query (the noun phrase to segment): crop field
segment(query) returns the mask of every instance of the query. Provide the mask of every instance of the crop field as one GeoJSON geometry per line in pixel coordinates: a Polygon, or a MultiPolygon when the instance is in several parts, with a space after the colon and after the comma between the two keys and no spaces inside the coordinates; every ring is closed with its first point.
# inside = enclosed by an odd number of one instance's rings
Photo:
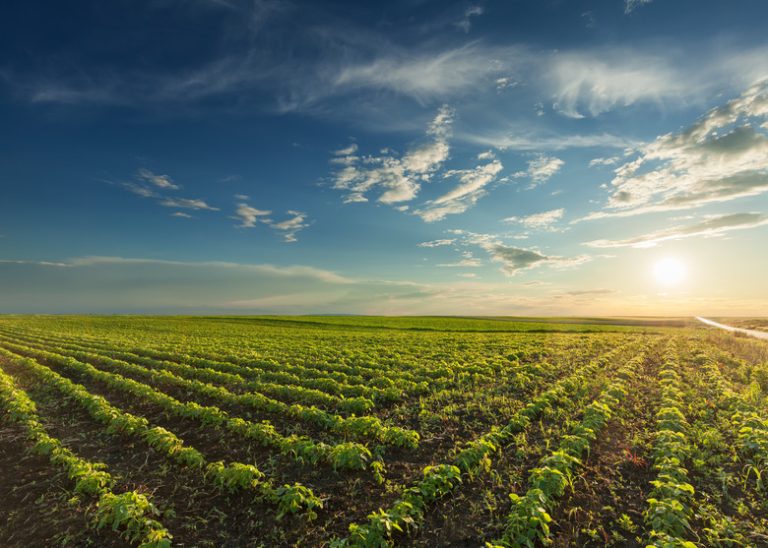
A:
{"type": "Polygon", "coordinates": [[[503,318],[240,317],[67,317],[0,316],[0,546],[299,546],[303,547],[468,546],[768,546],[768,343],[701,326],[687,320],[564,321],[503,318]]]}
{"type": "Polygon", "coordinates": [[[768,332],[768,319],[764,318],[721,318],[719,321],[735,327],[768,332]]]}

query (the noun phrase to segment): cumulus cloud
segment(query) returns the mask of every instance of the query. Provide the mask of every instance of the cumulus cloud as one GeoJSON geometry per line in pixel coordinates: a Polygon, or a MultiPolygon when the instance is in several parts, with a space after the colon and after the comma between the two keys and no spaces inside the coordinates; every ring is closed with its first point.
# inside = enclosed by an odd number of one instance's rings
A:
{"type": "MultiPolygon", "coordinates": [[[[476,233],[459,229],[452,229],[447,232],[455,236],[454,245],[469,249],[479,249],[485,252],[493,263],[501,263],[501,271],[509,276],[513,276],[524,270],[545,266],[556,268],[572,267],[591,261],[594,257],[584,254],[572,257],[564,257],[556,255],[549,255],[535,248],[523,248],[506,244],[501,236],[493,234],[476,233]]],[[[461,259],[456,262],[439,264],[439,266],[452,267],[472,267],[481,266],[482,262],[473,255],[472,251],[462,251],[461,259]]]]}
{"type": "Polygon", "coordinates": [[[146,182],[151,184],[158,188],[166,190],[177,190],[181,188],[180,186],[174,183],[168,175],[162,175],[156,174],[147,169],[141,168],[138,173],[139,178],[146,182]]]}
{"type": "Polygon", "coordinates": [[[586,255],[569,258],[551,255],[547,255],[535,249],[529,249],[509,246],[498,243],[487,243],[483,247],[489,254],[492,260],[502,264],[502,271],[508,275],[513,276],[521,271],[545,265],[556,267],[564,267],[575,266],[590,261],[592,258],[586,255]]]}
{"type": "Polygon", "coordinates": [[[556,222],[562,219],[565,212],[565,208],[561,208],[542,212],[523,217],[519,217],[515,216],[504,219],[504,222],[514,223],[518,223],[531,230],[544,229],[544,230],[551,229],[556,222]]]}
{"type": "Polygon", "coordinates": [[[742,95],[711,111],[683,131],[663,135],[651,142],[638,148],[637,156],[618,167],[611,183],[611,194],[605,210],[588,215],[585,219],[626,216],[649,212],[689,209],[713,202],[722,202],[768,192],[768,136],[760,125],[768,116],[768,80],[764,80],[749,87],[742,95]]]}
{"type": "Polygon", "coordinates": [[[500,161],[494,160],[486,164],[480,165],[472,169],[448,171],[444,174],[444,178],[457,177],[460,183],[454,188],[436,199],[428,201],[422,208],[413,212],[427,222],[432,222],[442,220],[448,215],[462,213],[473,206],[487,192],[486,187],[497,178],[503,167],[500,161]]]}
{"type": "Polygon", "coordinates": [[[198,210],[204,210],[219,211],[219,209],[208,204],[202,199],[172,198],[164,198],[158,203],[161,205],[167,207],[171,207],[183,209],[198,210]]]}
{"type": "Polygon", "coordinates": [[[715,237],[731,231],[748,229],[768,225],[768,216],[760,213],[740,213],[718,216],[712,216],[701,222],[693,224],[672,227],[668,229],[653,232],[622,240],[611,240],[603,239],[586,242],[585,245],[598,248],[610,248],[629,247],[642,248],[653,247],[665,241],[676,240],[694,237],[715,237]]]}
{"type": "Polygon", "coordinates": [[[449,106],[443,105],[429,125],[426,132],[429,141],[411,148],[401,157],[396,157],[390,153],[377,156],[356,157],[357,146],[353,146],[337,151],[331,162],[345,166],[333,174],[333,187],[345,192],[344,203],[368,201],[367,192],[379,191],[377,201],[387,204],[395,204],[412,200],[417,196],[423,182],[429,181],[435,172],[449,156],[449,147],[448,143],[454,112],[449,106]]]}

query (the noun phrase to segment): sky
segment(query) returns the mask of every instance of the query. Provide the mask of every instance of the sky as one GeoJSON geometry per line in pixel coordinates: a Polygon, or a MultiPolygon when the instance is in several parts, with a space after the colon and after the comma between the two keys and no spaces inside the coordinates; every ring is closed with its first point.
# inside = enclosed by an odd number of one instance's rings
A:
{"type": "Polygon", "coordinates": [[[767,315],[768,302],[768,4],[762,0],[554,0],[333,2],[273,0],[179,0],[46,2],[32,0],[5,5],[0,24],[0,313],[276,313],[525,315],[767,315]]]}

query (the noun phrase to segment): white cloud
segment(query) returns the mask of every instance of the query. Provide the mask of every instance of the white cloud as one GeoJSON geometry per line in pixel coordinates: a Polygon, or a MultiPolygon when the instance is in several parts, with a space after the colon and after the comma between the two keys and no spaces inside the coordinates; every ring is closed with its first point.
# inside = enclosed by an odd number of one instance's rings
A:
{"type": "Polygon", "coordinates": [[[468,33],[471,27],[471,18],[482,15],[484,12],[484,8],[478,5],[474,5],[466,8],[463,18],[459,21],[455,23],[455,26],[462,30],[464,33],[468,33]]]}
{"type": "Polygon", "coordinates": [[[167,207],[173,207],[182,209],[218,211],[220,209],[207,204],[204,200],[198,199],[174,198],[164,198],[158,203],[161,205],[167,207]]]}
{"type": "Polygon", "coordinates": [[[532,180],[529,188],[533,188],[547,181],[559,171],[565,163],[557,157],[549,157],[539,153],[535,158],[529,161],[527,170],[518,172],[513,175],[515,177],[528,177],[532,180]]]}
{"type": "Polygon", "coordinates": [[[268,264],[254,264],[217,261],[182,261],[141,258],[130,258],[115,256],[86,256],[58,262],[46,261],[0,261],[5,262],[66,268],[72,268],[105,265],[151,265],[187,267],[191,268],[206,267],[225,269],[253,271],[283,277],[307,277],[331,283],[345,284],[354,283],[354,280],[329,271],[309,266],[298,265],[285,267],[268,264]]]}
{"type": "Polygon", "coordinates": [[[593,167],[610,166],[614,165],[620,161],[622,157],[616,156],[611,157],[601,157],[592,159],[589,163],[589,167],[593,167]]]}
{"type": "Polygon", "coordinates": [[[254,208],[246,203],[243,202],[238,204],[236,211],[236,218],[240,220],[240,227],[247,228],[251,228],[256,226],[257,222],[268,222],[267,218],[272,212],[268,210],[261,210],[254,208]]]}
{"type": "Polygon", "coordinates": [[[418,247],[431,248],[451,245],[455,243],[456,239],[440,239],[436,240],[423,242],[417,244],[418,247]]]}
{"type": "Polygon", "coordinates": [[[644,5],[648,4],[652,2],[652,0],[625,0],[625,14],[629,14],[638,8],[644,5]]]}
{"type": "Polygon", "coordinates": [[[427,202],[422,209],[413,212],[427,222],[432,222],[444,219],[448,215],[462,213],[474,205],[486,192],[486,186],[494,181],[504,167],[497,159],[488,163],[478,166],[473,169],[447,171],[443,177],[457,177],[460,182],[454,189],[435,199],[427,202]]]}
{"type": "Polygon", "coordinates": [[[282,233],[283,238],[285,242],[296,242],[297,240],[296,234],[300,231],[309,226],[306,222],[307,216],[305,213],[293,210],[289,210],[288,213],[291,217],[283,221],[270,223],[270,226],[274,229],[282,233]]]}
{"type": "Polygon", "coordinates": [[[334,155],[339,156],[348,156],[352,155],[356,153],[358,149],[358,146],[355,142],[345,147],[337,150],[333,152],[334,155]]]}
{"type": "Polygon", "coordinates": [[[438,267],[459,268],[476,268],[482,266],[482,261],[474,256],[472,252],[468,251],[464,251],[462,254],[462,258],[459,261],[450,263],[441,263],[437,264],[438,267]]]}
{"type": "Polygon", "coordinates": [[[674,227],[622,240],[608,240],[604,239],[586,242],[585,245],[598,248],[608,248],[631,247],[640,248],[653,247],[665,241],[676,240],[693,237],[715,237],[734,230],[743,230],[768,225],[768,216],[760,213],[740,213],[718,216],[714,216],[695,224],[674,227]]]}
{"type": "Polygon", "coordinates": [[[722,202],[768,192],[768,136],[759,126],[768,115],[768,79],[749,87],[741,96],[713,109],[691,126],[682,131],[663,135],[651,142],[638,148],[637,156],[618,167],[611,183],[611,194],[605,210],[588,215],[585,219],[627,216],[656,211],[683,210],[714,202],[722,202]]]}
{"type": "Polygon", "coordinates": [[[290,243],[297,241],[297,233],[310,225],[307,222],[307,214],[303,212],[292,210],[287,211],[288,218],[279,222],[275,221],[271,218],[272,210],[262,210],[255,208],[244,202],[238,204],[234,218],[240,221],[239,227],[250,228],[256,227],[259,222],[266,225],[280,233],[284,241],[290,243]]]}
{"type": "Polygon", "coordinates": [[[473,268],[482,266],[480,259],[474,258],[466,258],[453,263],[440,263],[435,266],[442,267],[448,267],[450,268],[455,267],[464,268],[466,267],[473,268]]]}
{"type": "MultiPolygon", "coordinates": [[[[590,261],[595,257],[584,254],[572,257],[565,257],[554,255],[549,255],[535,248],[523,248],[506,244],[500,235],[476,233],[460,229],[451,229],[449,233],[456,236],[454,240],[455,245],[464,247],[465,249],[478,248],[487,253],[493,263],[501,263],[501,271],[508,276],[513,276],[522,271],[545,266],[552,268],[561,268],[577,266],[590,261]]],[[[450,267],[477,267],[482,266],[482,262],[474,256],[471,251],[463,251],[461,260],[451,263],[444,263],[437,266],[450,267]]]]}
{"type": "Polygon", "coordinates": [[[411,97],[422,103],[428,100],[445,99],[474,90],[481,90],[497,80],[510,67],[516,65],[525,58],[524,49],[516,47],[494,48],[484,47],[474,41],[462,47],[442,51],[413,54],[419,49],[409,48],[401,50],[391,45],[373,60],[354,64],[345,64],[330,69],[332,77],[318,88],[306,91],[305,101],[313,102],[321,97],[363,89],[382,89],[411,97]]]}
{"type": "Polygon", "coordinates": [[[561,159],[554,157],[549,157],[542,155],[529,162],[528,174],[531,178],[533,183],[537,185],[545,182],[553,176],[560,170],[564,163],[561,159]]]}
{"type": "Polygon", "coordinates": [[[555,110],[571,118],[582,118],[587,115],[596,116],[612,109],[616,106],[628,106],[640,101],[659,101],[670,98],[681,99],[691,94],[690,82],[681,77],[680,71],[672,67],[664,56],[643,55],[632,51],[616,51],[609,54],[586,52],[570,52],[557,54],[553,59],[549,74],[549,87],[553,90],[555,110]]]}
{"type": "Polygon", "coordinates": [[[191,219],[193,216],[187,213],[183,212],[178,212],[178,211],[171,214],[172,217],[183,218],[191,219]]]}
{"type": "Polygon", "coordinates": [[[638,145],[637,141],[609,133],[591,134],[579,134],[543,133],[535,127],[531,127],[524,131],[517,130],[513,133],[502,131],[492,131],[481,133],[463,131],[457,134],[457,140],[483,146],[489,146],[502,150],[515,150],[524,152],[549,151],[555,151],[573,148],[618,148],[623,149],[632,148],[638,145]]]}
{"type": "Polygon", "coordinates": [[[531,230],[542,229],[552,229],[553,225],[562,218],[565,212],[565,208],[561,208],[538,213],[523,217],[517,217],[515,216],[504,219],[504,222],[518,223],[531,230]]]}
{"type": "Polygon", "coordinates": [[[502,91],[509,88],[513,88],[519,85],[519,82],[514,79],[514,78],[506,76],[508,77],[500,77],[495,80],[496,88],[498,92],[502,91]]]}
{"type": "Polygon", "coordinates": [[[181,188],[180,186],[174,183],[168,175],[163,175],[155,174],[149,170],[143,168],[138,171],[139,178],[161,189],[168,190],[177,190],[181,188]]]}
{"type": "Polygon", "coordinates": [[[489,254],[492,260],[502,264],[502,270],[505,274],[513,276],[521,271],[546,265],[554,267],[567,267],[579,265],[589,261],[593,258],[585,255],[569,258],[564,257],[547,255],[535,249],[528,249],[509,246],[498,243],[488,242],[482,246],[489,254]]]}
{"type": "Polygon", "coordinates": [[[349,147],[338,151],[334,159],[346,166],[333,174],[333,188],[345,191],[344,203],[368,201],[366,194],[375,189],[379,191],[378,202],[392,204],[409,201],[415,198],[419,191],[422,183],[427,181],[449,156],[449,146],[447,140],[450,134],[454,111],[448,106],[443,106],[429,125],[426,132],[431,141],[411,148],[400,159],[388,153],[378,156],[367,156],[360,158],[354,155],[357,149],[349,147]]]}
{"type": "Polygon", "coordinates": [[[139,196],[147,198],[155,198],[159,196],[154,190],[145,186],[131,182],[124,182],[118,184],[130,192],[139,196]]]}

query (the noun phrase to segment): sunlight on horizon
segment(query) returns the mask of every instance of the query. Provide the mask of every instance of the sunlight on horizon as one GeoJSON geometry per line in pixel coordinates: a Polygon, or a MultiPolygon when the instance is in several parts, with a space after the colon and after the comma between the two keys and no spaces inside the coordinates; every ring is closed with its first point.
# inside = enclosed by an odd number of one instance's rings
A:
{"type": "Polygon", "coordinates": [[[657,283],[667,287],[676,286],[687,279],[688,270],[684,262],[675,257],[666,257],[654,263],[653,270],[653,276],[657,283]]]}

